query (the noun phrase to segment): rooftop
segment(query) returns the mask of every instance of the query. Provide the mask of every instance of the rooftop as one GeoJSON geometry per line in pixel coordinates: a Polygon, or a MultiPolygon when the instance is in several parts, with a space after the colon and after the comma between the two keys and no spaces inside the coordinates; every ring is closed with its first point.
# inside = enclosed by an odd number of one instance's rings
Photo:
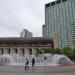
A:
{"type": "Polygon", "coordinates": [[[15,44],[30,44],[34,43],[32,44],[41,43],[41,44],[48,43],[53,43],[53,39],[49,37],[50,38],[44,37],[26,37],[28,38],[22,37],[0,37],[0,44],[4,43],[7,44],[12,44],[10,43],[15,44]]]}

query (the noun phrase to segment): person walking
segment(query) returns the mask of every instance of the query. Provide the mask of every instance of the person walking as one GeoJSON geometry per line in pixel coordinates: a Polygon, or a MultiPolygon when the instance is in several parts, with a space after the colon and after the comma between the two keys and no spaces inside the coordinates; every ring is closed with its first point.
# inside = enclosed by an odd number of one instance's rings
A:
{"type": "Polygon", "coordinates": [[[29,62],[27,58],[26,57],[25,66],[25,70],[27,70],[28,69],[29,71],[29,65],[28,67],[29,63],[29,62]]]}
{"type": "Polygon", "coordinates": [[[35,62],[35,58],[33,56],[32,61],[32,70],[33,70],[35,62]]]}

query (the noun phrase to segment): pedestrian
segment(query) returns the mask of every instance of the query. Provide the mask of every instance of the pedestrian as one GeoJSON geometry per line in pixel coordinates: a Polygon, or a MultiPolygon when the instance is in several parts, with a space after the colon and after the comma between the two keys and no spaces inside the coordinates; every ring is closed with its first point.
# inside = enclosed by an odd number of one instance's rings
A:
{"type": "Polygon", "coordinates": [[[28,69],[29,71],[29,65],[28,67],[29,63],[29,62],[27,58],[26,57],[25,66],[25,70],[27,70],[28,69]]]}
{"type": "Polygon", "coordinates": [[[35,62],[35,58],[33,56],[32,61],[32,70],[33,70],[35,62]]]}

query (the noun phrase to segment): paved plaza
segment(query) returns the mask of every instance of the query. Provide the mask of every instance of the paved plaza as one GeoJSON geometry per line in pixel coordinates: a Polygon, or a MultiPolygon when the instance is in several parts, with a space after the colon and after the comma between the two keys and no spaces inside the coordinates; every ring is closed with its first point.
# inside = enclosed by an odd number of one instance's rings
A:
{"type": "Polygon", "coordinates": [[[44,67],[46,66],[36,66],[34,70],[33,71],[30,65],[30,69],[26,71],[24,70],[24,66],[0,66],[0,75],[75,75],[75,65],[71,65],[73,66],[58,66],[52,67],[54,66],[50,66],[44,67]]]}

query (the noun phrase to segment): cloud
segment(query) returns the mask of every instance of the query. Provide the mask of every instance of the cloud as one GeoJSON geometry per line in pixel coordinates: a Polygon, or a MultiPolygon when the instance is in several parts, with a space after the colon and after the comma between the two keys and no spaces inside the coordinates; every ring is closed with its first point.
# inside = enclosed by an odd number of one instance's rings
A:
{"type": "Polygon", "coordinates": [[[25,28],[32,32],[34,36],[42,36],[42,24],[44,24],[44,4],[50,1],[51,0],[0,0],[0,37],[19,37],[20,33],[21,32],[23,28],[25,28]]]}

